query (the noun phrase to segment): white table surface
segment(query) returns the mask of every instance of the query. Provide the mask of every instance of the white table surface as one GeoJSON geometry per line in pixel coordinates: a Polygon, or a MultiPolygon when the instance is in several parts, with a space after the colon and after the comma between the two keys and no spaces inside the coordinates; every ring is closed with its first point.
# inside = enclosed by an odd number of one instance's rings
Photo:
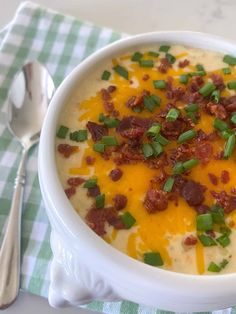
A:
{"type": "MultiPolygon", "coordinates": [[[[236,40],[236,34],[235,29],[236,23],[235,19],[236,5],[236,0],[64,0],[38,0],[37,3],[50,7],[63,13],[72,15],[82,20],[88,20],[99,25],[110,27],[116,30],[132,34],[158,30],[190,30],[207,32],[227,37],[236,40]]],[[[48,306],[47,300],[25,293],[21,293],[15,304],[3,312],[7,314],[42,314],[40,313],[49,314],[57,313],[70,314],[87,314],[92,312],[86,310],[73,308],[58,310],[53,309],[48,306]]],[[[22,2],[19,0],[0,0],[1,5],[0,16],[0,28],[10,21],[17,7],[22,2]]]]}

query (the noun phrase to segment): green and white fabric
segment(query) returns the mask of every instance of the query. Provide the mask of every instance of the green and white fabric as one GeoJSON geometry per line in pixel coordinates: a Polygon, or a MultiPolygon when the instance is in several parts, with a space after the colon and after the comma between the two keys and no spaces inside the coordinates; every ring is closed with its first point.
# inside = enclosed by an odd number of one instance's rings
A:
{"type": "MultiPolygon", "coordinates": [[[[0,206],[0,226],[1,240],[4,233],[5,224],[10,207],[15,177],[19,161],[21,149],[20,145],[12,136],[6,126],[7,97],[10,84],[14,76],[26,61],[35,59],[44,64],[52,75],[56,86],[58,86],[67,74],[79,63],[90,54],[100,48],[124,36],[104,27],[98,27],[88,22],[82,22],[75,19],[44,8],[29,2],[25,2],[19,7],[12,21],[0,33],[0,206]]],[[[52,256],[49,243],[50,227],[45,211],[40,192],[37,174],[37,146],[30,151],[27,167],[27,181],[24,198],[22,229],[22,253],[21,288],[35,294],[47,297],[49,284],[50,261],[52,256]]],[[[85,307],[108,314],[119,313],[135,314],[168,313],[168,312],[149,308],[126,301],[111,303],[107,302],[93,302],[85,307]]],[[[217,313],[234,313],[236,310],[224,310],[217,313]]]]}

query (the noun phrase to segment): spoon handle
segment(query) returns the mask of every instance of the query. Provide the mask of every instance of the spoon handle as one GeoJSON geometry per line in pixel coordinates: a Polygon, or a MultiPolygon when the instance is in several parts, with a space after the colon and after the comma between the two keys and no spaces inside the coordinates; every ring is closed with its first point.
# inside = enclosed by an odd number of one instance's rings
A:
{"type": "Polygon", "coordinates": [[[28,151],[25,148],[22,153],[21,161],[19,165],[15,182],[13,197],[5,234],[0,252],[0,309],[6,308],[15,301],[19,291],[20,275],[20,248],[21,228],[21,224],[22,204],[25,181],[25,165],[28,151]]]}

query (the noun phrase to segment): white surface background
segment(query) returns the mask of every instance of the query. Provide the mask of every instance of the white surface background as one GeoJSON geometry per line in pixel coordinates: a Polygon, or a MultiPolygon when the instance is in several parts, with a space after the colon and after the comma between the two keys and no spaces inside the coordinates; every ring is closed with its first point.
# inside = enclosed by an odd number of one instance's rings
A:
{"type": "MultiPolygon", "coordinates": [[[[236,40],[236,20],[235,16],[236,12],[236,0],[49,0],[38,0],[37,3],[50,7],[63,13],[72,15],[82,20],[88,20],[102,26],[110,27],[116,30],[132,34],[158,30],[190,30],[207,32],[227,37],[236,40]]],[[[39,297],[30,295],[25,293],[21,293],[16,303],[3,312],[7,314],[54,314],[72,314],[93,313],[89,311],[81,309],[66,309],[56,310],[49,307],[46,300],[39,297]]],[[[0,28],[10,21],[17,7],[22,2],[19,0],[0,0],[1,7],[0,12],[0,28]]]]}

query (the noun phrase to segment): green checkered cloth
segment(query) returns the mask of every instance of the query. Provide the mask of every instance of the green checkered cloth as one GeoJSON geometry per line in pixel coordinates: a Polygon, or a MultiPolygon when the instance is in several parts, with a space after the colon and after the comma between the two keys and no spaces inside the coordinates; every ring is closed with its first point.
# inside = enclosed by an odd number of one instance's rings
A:
{"type": "MultiPolygon", "coordinates": [[[[14,182],[21,152],[20,144],[14,139],[6,127],[7,115],[7,94],[13,78],[27,60],[37,59],[46,66],[52,75],[56,86],[58,86],[67,74],[80,62],[90,54],[100,48],[124,36],[114,32],[110,29],[96,26],[87,22],[81,22],[75,19],[41,7],[29,2],[20,5],[12,22],[0,32],[0,153],[0,222],[1,238],[3,237],[6,219],[10,208],[14,182]]],[[[30,153],[27,165],[27,180],[24,198],[22,229],[22,252],[21,285],[22,289],[41,296],[48,297],[50,262],[52,255],[49,242],[50,227],[42,201],[37,174],[37,146],[30,153]]],[[[169,313],[169,312],[153,309],[126,301],[121,302],[93,302],[87,305],[86,308],[106,313],[148,314],[155,313],[169,313]]],[[[235,310],[224,310],[217,313],[231,313],[235,310]]]]}

